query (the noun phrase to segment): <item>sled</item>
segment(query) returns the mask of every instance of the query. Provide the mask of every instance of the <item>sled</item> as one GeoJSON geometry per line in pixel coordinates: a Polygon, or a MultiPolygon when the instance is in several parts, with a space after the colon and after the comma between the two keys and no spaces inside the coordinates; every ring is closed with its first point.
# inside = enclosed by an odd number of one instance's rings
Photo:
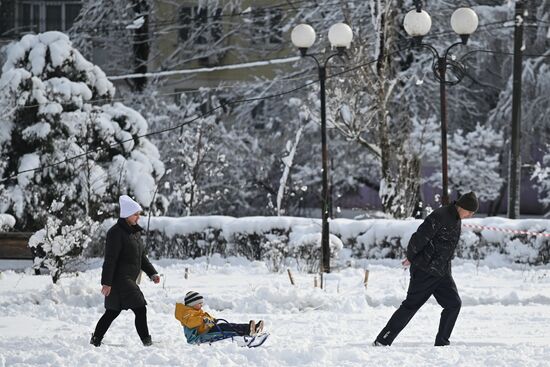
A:
{"type": "Polygon", "coordinates": [[[215,327],[219,330],[215,332],[210,332],[199,335],[196,329],[189,329],[184,327],[184,332],[189,344],[193,344],[198,345],[206,343],[211,344],[222,340],[229,339],[237,342],[239,346],[251,348],[259,347],[264,344],[270,333],[263,333],[253,336],[241,336],[232,331],[224,331],[219,328],[217,324],[219,322],[229,323],[223,319],[217,319],[215,327]]]}
{"type": "Polygon", "coordinates": [[[254,336],[244,336],[243,338],[246,344],[245,346],[249,348],[255,348],[260,346],[263,345],[269,336],[269,333],[262,333],[254,336]]]}

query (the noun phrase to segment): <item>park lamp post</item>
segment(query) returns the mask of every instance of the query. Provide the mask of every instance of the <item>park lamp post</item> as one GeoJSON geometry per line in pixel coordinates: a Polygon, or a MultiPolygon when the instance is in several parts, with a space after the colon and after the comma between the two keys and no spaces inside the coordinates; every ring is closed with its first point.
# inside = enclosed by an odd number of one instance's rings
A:
{"type": "Polygon", "coordinates": [[[471,34],[477,29],[478,23],[478,18],[476,13],[470,8],[459,8],[455,10],[451,17],[451,23],[452,29],[460,36],[461,41],[451,45],[444,51],[443,56],[440,56],[437,50],[432,46],[422,42],[423,37],[428,33],[431,27],[431,17],[426,11],[422,10],[418,1],[416,9],[407,13],[404,19],[404,26],[405,30],[409,36],[413,37],[413,42],[415,47],[422,47],[431,51],[436,62],[433,63],[432,70],[440,85],[440,99],[441,133],[442,167],[442,190],[441,205],[449,204],[448,174],[447,155],[447,118],[446,85],[457,85],[463,78],[465,74],[463,65],[449,58],[449,53],[452,48],[459,45],[466,45],[471,34]],[[455,76],[451,79],[447,79],[446,75],[448,71],[455,76]]]}
{"type": "Polygon", "coordinates": [[[291,37],[292,42],[300,51],[302,57],[309,57],[315,60],[318,70],[320,86],[321,122],[322,171],[322,196],[321,200],[322,218],[321,249],[321,273],[330,273],[330,267],[329,222],[328,220],[330,204],[328,182],[328,156],[326,118],[326,91],[325,87],[326,77],[326,69],[328,61],[333,57],[343,55],[346,49],[350,47],[353,36],[352,29],[346,24],[342,23],[338,23],[331,26],[328,33],[329,41],[333,49],[335,48],[337,52],[328,55],[324,61],[321,61],[312,54],[308,54],[308,49],[315,43],[316,35],[315,31],[310,25],[304,24],[299,24],[292,30],[291,37]]]}

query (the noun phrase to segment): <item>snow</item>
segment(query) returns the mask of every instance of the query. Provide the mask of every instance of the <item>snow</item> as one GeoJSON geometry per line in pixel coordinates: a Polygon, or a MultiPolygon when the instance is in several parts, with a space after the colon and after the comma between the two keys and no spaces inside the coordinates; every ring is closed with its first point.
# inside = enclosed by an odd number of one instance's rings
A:
{"type": "MultiPolygon", "coordinates": [[[[24,139],[27,140],[39,139],[43,139],[51,132],[51,127],[49,123],[45,122],[39,122],[23,130],[22,134],[24,139]]],[[[54,104],[49,104],[43,109],[41,109],[41,113],[46,114],[50,109],[54,109],[54,104]]],[[[58,113],[57,111],[52,113],[58,113]]]]}
{"type": "Polygon", "coordinates": [[[160,285],[145,281],[140,285],[148,302],[149,328],[155,344],[149,348],[143,348],[134,329],[132,312],[123,312],[113,324],[100,348],[88,345],[91,332],[104,310],[100,289],[101,259],[92,260],[78,275],[61,279],[58,285],[52,285],[49,277],[5,271],[0,274],[0,366],[70,365],[195,366],[363,366],[367,365],[396,366],[410,365],[423,366],[491,365],[508,366],[546,365],[549,358],[550,286],[549,267],[495,266],[485,262],[454,261],[454,277],[463,301],[463,306],[452,337],[450,347],[434,348],[433,342],[441,309],[432,298],[417,314],[390,348],[372,347],[371,342],[405,296],[409,273],[402,270],[397,260],[364,260],[360,268],[345,268],[325,276],[325,291],[313,287],[313,275],[292,270],[296,286],[290,285],[286,271],[271,273],[263,262],[250,262],[241,258],[223,258],[216,256],[191,260],[161,260],[152,261],[163,278],[160,285]],[[263,319],[271,335],[264,346],[256,349],[242,348],[228,340],[211,345],[192,346],[186,343],[180,326],[173,316],[174,306],[190,290],[197,290],[205,297],[207,310],[217,317],[236,322],[263,319]],[[367,290],[363,287],[364,268],[369,268],[370,274],[367,290]],[[184,278],[185,268],[189,268],[189,279],[184,278]]]}
{"type": "Polygon", "coordinates": [[[0,231],[5,231],[9,229],[14,227],[16,222],[14,217],[8,214],[0,214],[0,231]]]}
{"type": "Polygon", "coordinates": [[[281,209],[282,202],[287,184],[288,177],[291,169],[295,153],[302,134],[303,126],[297,131],[294,144],[290,141],[287,142],[286,150],[287,154],[281,159],[284,166],[283,173],[280,180],[279,187],[277,194],[277,214],[280,215],[285,211],[281,209]]]}
{"type": "Polygon", "coordinates": [[[176,75],[201,73],[218,71],[223,70],[228,70],[245,69],[269,65],[274,65],[294,62],[300,60],[300,57],[288,57],[290,58],[274,59],[266,61],[260,61],[213,67],[207,68],[200,68],[176,70],[148,73],[141,73],[112,76],[107,77],[110,80],[116,80],[137,78],[150,77],[160,77],[176,75]]]}
{"type": "Polygon", "coordinates": [[[142,27],[145,21],[143,16],[136,19],[130,24],[126,26],[126,29],[138,29],[142,27]]]}
{"type": "MultiPolygon", "coordinates": [[[[33,76],[42,78],[47,74],[58,69],[66,68],[71,64],[81,71],[90,85],[97,90],[99,96],[113,96],[115,91],[114,86],[107,79],[104,73],[100,68],[85,60],[79,52],[73,48],[68,36],[60,32],[52,31],[34,35],[26,35],[18,42],[11,44],[7,50],[7,59],[2,69],[2,80],[4,80],[11,70],[20,73],[20,70],[30,72],[33,76]],[[49,55],[50,64],[46,63],[47,58],[46,55],[49,55]],[[28,58],[24,57],[28,52],[28,58]]],[[[85,92],[85,83],[71,83],[76,85],[81,84],[81,86],[76,88],[72,85],[73,93],[80,94],[92,94],[89,90],[85,92]]],[[[15,88],[20,84],[16,79],[10,83],[15,88]]],[[[28,78],[28,75],[20,75],[19,80],[28,78]]],[[[7,78],[12,79],[13,75],[7,78]]],[[[50,80],[59,78],[51,78],[50,80]]],[[[91,97],[84,99],[91,99],[91,97]]]]}
{"type": "MultiPolygon", "coordinates": [[[[32,153],[27,154],[23,155],[20,161],[19,167],[18,171],[20,172],[28,170],[33,169],[40,166],[40,158],[38,154],[32,153]]],[[[22,173],[17,176],[19,186],[23,188],[28,185],[35,173],[33,170],[29,172],[22,173]]]]}

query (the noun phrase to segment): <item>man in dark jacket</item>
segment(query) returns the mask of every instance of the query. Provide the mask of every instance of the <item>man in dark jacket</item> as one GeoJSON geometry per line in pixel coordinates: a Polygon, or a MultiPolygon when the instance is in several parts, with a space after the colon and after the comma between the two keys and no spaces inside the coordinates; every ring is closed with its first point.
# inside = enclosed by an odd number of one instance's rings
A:
{"type": "Polygon", "coordinates": [[[142,228],[137,224],[142,209],[139,204],[124,194],[119,200],[120,206],[120,217],[115,225],[108,230],[106,238],[105,257],[101,280],[102,288],[101,292],[105,297],[105,312],[98,322],[90,342],[94,346],[99,347],[104,336],[111,324],[122,310],[131,309],[135,314],[135,327],[145,347],[153,344],[148,330],[146,312],[146,301],[137,283],[137,279],[143,270],[155,284],[160,282],[160,278],[152,264],[148,260],[141,237],[142,228]]]}
{"type": "Polygon", "coordinates": [[[461,220],[472,216],[478,209],[478,202],[475,193],[471,192],[462,196],[453,204],[439,208],[431,213],[412,236],[406,251],[407,256],[402,265],[409,266],[411,276],[406,298],[390,319],[377,337],[373,344],[377,346],[389,346],[425,302],[433,295],[438,303],[443,307],[438,331],[435,341],[435,346],[443,346],[451,344],[449,340],[461,307],[461,300],[451,273],[451,262],[460,237],[461,229],[461,220]]]}

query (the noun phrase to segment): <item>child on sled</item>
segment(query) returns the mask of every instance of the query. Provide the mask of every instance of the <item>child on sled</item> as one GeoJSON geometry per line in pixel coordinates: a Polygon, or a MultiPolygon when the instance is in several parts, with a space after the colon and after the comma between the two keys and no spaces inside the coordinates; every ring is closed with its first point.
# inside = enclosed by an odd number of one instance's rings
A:
{"type": "Polygon", "coordinates": [[[202,309],[204,301],[203,297],[197,292],[191,291],[185,295],[184,304],[180,303],[176,303],[175,314],[175,318],[181,322],[188,343],[193,344],[197,344],[205,342],[211,342],[235,336],[255,336],[262,332],[264,324],[262,320],[256,322],[252,320],[247,324],[240,324],[225,322],[219,322],[223,319],[216,319],[202,309]]]}

